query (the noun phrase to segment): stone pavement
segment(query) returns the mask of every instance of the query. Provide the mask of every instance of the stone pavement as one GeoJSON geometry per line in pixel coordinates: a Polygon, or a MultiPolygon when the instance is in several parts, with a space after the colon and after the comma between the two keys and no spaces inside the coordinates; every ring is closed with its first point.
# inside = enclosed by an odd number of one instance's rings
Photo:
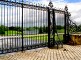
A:
{"type": "Polygon", "coordinates": [[[46,47],[44,48],[40,48],[31,50],[27,50],[22,53],[23,52],[19,52],[11,53],[0,55],[0,60],[81,60],[81,45],[73,46],[68,45],[64,45],[64,47],[63,48],[55,49],[57,48],[52,48],[50,49],[46,47]]]}

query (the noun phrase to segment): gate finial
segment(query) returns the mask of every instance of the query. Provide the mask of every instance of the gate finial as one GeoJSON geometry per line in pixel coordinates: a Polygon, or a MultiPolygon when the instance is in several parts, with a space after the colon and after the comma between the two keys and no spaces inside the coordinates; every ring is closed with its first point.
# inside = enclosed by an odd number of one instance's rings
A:
{"type": "Polygon", "coordinates": [[[67,13],[68,9],[67,4],[65,7],[65,10],[67,13]]]}
{"type": "Polygon", "coordinates": [[[52,8],[53,6],[53,4],[51,0],[50,1],[48,5],[48,6],[52,8]]]}

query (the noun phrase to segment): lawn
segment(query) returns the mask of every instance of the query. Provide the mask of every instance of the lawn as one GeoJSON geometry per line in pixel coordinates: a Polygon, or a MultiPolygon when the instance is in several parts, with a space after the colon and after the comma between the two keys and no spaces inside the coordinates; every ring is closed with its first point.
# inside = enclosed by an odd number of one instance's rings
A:
{"type": "Polygon", "coordinates": [[[18,35],[16,34],[20,34],[22,33],[17,31],[11,30],[7,31],[5,31],[5,35],[7,36],[18,35]]]}
{"type": "Polygon", "coordinates": [[[63,34],[62,34],[57,35],[59,36],[55,35],[55,39],[57,42],[60,38],[61,41],[63,41],[63,34]]]}
{"type": "MultiPolygon", "coordinates": [[[[34,35],[25,35],[22,37],[27,38],[34,40],[46,40],[47,42],[48,38],[48,34],[38,34],[34,35]]],[[[5,36],[11,36],[15,35],[13,36],[20,34],[22,34],[22,32],[15,31],[13,30],[14,31],[10,30],[9,31],[5,31],[5,36]]],[[[62,29],[57,31],[59,32],[58,36],[59,35],[58,37],[57,34],[55,34],[55,40],[59,40],[60,39],[62,42],[63,38],[63,34],[64,30],[62,29]],[[61,33],[62,33],[62,34],[61,35],[61,33]],[[58,38],[59,36],[59,39],[58,38]]],[[[21,37],[21,36],[20,35],[20,37],[21,37]]]]}
{"type": "MultiPolygon", "coordinates": [[[[29,38],[33,40],[46,40],[47,42],[48,38],[48,34],[39,34],[37,35],[25,35],[24,38],[29,38]]],[[[59,35],[58,37],[55,33],[55,38],[56,42],[57,40],[61,39],[59,40],[63,41],[63,34],[59,34],[59,35]],[[59,39],[58,38],[59,36],[59,39]]]]}
{"type": "Polygon", "coordinates": [[[58,33],[64,33],[64,29],[59,29],[61,30],[57,30],[58,33]]]}

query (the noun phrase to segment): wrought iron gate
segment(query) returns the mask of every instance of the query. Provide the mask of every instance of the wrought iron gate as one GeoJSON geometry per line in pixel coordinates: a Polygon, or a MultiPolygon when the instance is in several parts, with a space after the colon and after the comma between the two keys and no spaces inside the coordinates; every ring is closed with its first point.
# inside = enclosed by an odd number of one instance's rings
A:
{"type": "Polygon", "coordinates": [[[67,35],[68,29],[67,31],[68,26],[67,28],[68,18],[67,20],[68,14],[67,16],[68,11],[68,7],[66,5],[64,10],[58,9],[53,8],[53,5],[51,1],[49,4],[50,8],[48,8],[48,47],[54,47],[56,44],[58,50],[59,45],[62,45],[63,48],[63,42],[66,41],[66,36],[64,35],[67,35]]]}
{"type": "Polygon", "coordinates": [[[48,12],[47,7],[39,4],[29,3],[22,3],[22,1],[0,1],[0,13],[1,11],[0,16],[0,45],[1,43],[0,48],[0,53],[7,53],[17,51],[23,51],[28,49],[32,49],[40,47],[44,47],[48,45],[48,12]]]}
{"type": "Polygon", "coordinates": [[[0,1],[0,13],[1,11],[0,16],[0,54],[9,53],[11,52],[22,51],[30,49],[32,49],[40,47],[44,47],[48,46],[49,47],[53,47],[55,45],[61,44],[62,46],[62,42],[60,40],[59,36],[61,33],[61,37],[63,41],[63,34],[66,34],[66,18],[64,18],[65,16],[65,11],[63,10],[61,10],[53,8],[48,7],[44,5],[45,6],[38,4],[30,3],[26,2],[25,4],[25,0],[22,4],[22,1],[15,1],[17,0],[13,1],[12,0],[8,1],[0,1]],[[56,13],[62,14],[64,14],[59,16],[63,17],[63,19],[59,18],[61,19],[59,23],[59,19],[57,19],[58,17],[57,18],[58,14],[56,13]],[[59,29],[63,29],[63,32],[60,33],[58,29],[59,25],[61,28],[59,29]]]}

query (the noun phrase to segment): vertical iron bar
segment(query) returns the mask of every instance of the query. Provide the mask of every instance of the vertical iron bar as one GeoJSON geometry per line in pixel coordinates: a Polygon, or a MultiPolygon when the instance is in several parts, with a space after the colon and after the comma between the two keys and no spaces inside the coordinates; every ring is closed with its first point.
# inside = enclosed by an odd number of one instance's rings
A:
{"type": "Polygon", "coordinates": [[[67,32],[66,27],[66,12],[64,12],[64,41],[66,44],[66,30],[67,32]]]}
{"type": "MultiPolygon", "coordinates": [[[[45,22],[46,18],[44,21],[45,16],[44,13],[45,15],[45,10],[43,10],[43,23],[44,31],[43,40],[44,42],[42,43],[45,43],[45,40],[46,28],[45,22]]],[[[43,7],[44,7],[44,6],[43,5],[43,7]]]]}
{"type": "MultiPolygon", "coordinates": [[[[19,31],[18,28],[19,28],[18,23],[19,18],[18,17],[18,5],[17,7],[17,36],[18,36],[19,31]]],[[[19,48],[18,43],[19,45],[18,38],[20,37],[17,37],[17,51],[18,51],[18,46],[19,48]]]]}
{"type": "MultiPolygon", "coordinates": [[[[20,34],[23,34],[21,32],[21,28],[20,23],[21,25],[20,20],[20,15],[21,11],[19,10],[21,9],[20,6],[18,10],[19,12],[18,16],[19,14],[19,22],[18,23],[19,27],[19,47],[21,47],[21,36],[20,38],[21,35],[20,34]]],[[[23,48],[18,49],[21,50],[23,48]]],[[[20,0],[19,1],[20,3],[20,0]]]]}
{"type": "MultiPolygon", "coordinates": [[[[47,34],[48,32],[48,11],[46,11],[46,26],[47,34]]],[[[47,40],[49,39],[45,40],[46,43],[49,41],[47,40]]],[[[47,39],[48,38],[48,34],[47,35],[47,39]]]]}
{"type": "Polygon", "coordinates": [[[48,46],[50,49],[50,9],[48,7],[48,46]]]}
{"type": "MultiPolygon", "coordinates": [[[[36,33],[37,31],[37,14],[38,10],[36,8],[36,21],[35,19],[36,23],[36,33]]],[[[37,43],[37,32],[36,34],[36,45],[37,43]]],[[[36,5],[37,7],[37,4],[36,5]]]]}
{"type": "MultiPolygon", "coordinates": [[[[16,37],[15,38],[13,36],[13,38],[15,42],[15,52],[16,50],[16,37]]],[[[13,27],[16,27],[16,15],[15,18],[15,22],[12,24],[14,24],[13,27]]],[[[16,6],[14,7],[15,9],[15,16],[16,14],[16,6]]],[[[14,30],[13,31],[15,34],[14,35],[16,36],[16,31],[15,33],[14,30]]],[[[16,3],[16,0],[15,1],[16,3]]]]}
{"type": "MultiPolygon", "coordinates": [[[[10,51],[9,52],[13,51],[12,50],[11,48],[12,46],[11,47],[12,42],[11,44],[12,39],[10,37],[10,46],[9,47],[10,51]]],[[[12,6],[10,6],[10,16],[12,11],[11,10],[11,8],[12,6]]],[[[11,23],[11,22],[10,20],[9,27],[11,23]]],[[[10,1],[11,3],[11,0],[10,1]]]]}
{"type": "Polygon", "coordinates": [[[38,45],[38,35],[37,35],[38,33],[37,32],[38,28],[37,30],[38,26],[38,24],[39,18],[38,20],[39,17],[39,10],[37,11],[37,15],[38,17],[35,19],[37,19],[37,23],[35,24],[37,24],[36,28],[36,32],[35,32],[37,36],[36,37],[37,37],[37,41],[36,41],[38,45]]]}
{"type": "MultiPolygon", "coordinates": [[[[31,11],[29,7],[29,24],[28,22],[29,28],[31,27],[30,24],[31,24],[30,19],[31,11]]],[[[30,36],[29,36],[29,40],[28,42],[30,46],[30,42],[31,36],[30,36]]],[[[29,30],[29,35],[30,35],[30,32],[29,30]]]]}
{"type": "MultiPolygon", "coordinates": [[[[43,33],[44,34],[45,34],[45,30],[44,21],[44,10],[42,8],[42,21],[43,33]]],[[[44,42],[44,35],[43,36],[43,44],[44,42]]]]}
{"type": "Polygon", "coordinates": [[[25,50],[26,46],[25,48],[26,44],[26,41],[24,37],[24,33],[26,27],[25,26],[25,22],[26,22],[24,18],[25,18],[25,14],[24,14],[26,10],[27,9],[23,8],[23,36],[24,40],[23,38],[23,45],[25,50]]]}
{"type": "Polygon", "coordinates": [[[67,11],[68,16],[67,14],[67,33],[69,36],[69,15],[67,11]]]}
{"type": "MultiPolygon", "coordinates": [[[[11,26],[13,26],[13,5],[12,8],[12,12],[11,10],[12,14],[12,16],[11,14],[12,18],[11,26]]],[[[13,38],[11,38],[12,40],[12,52],[13,50],[13,38]]],[[[12,31],[12,37],[13,35],[13,29],[12,31]]]]}
{"type": "MultiPolygon", "coordinates": [[[[40,20],[39,19],[40,16],[39,16],[40,14],[38,10],[38,28],[40,28],[40,22],[39,22],[40,20]]],[[[40,35],[38,35],[38,43],[40,44],[40,35]]],[[[38,33],[38,34],[40,34],[38,33]]],[[[39,31],[38,31],[39,32],[39,31]]]]}
{"type": "Polygon", "coordinates": [[[34,9],[34,16],[33,20],[34,18],[34,23],[33,23],[35,27],[35,31],[34,32],[36,31],[36,24],[35,26],[36,22],[35,23],[36,16],[35,18],[36,9],[34,9]]]}
{"type": "MultiPolygon", "coordinates": [[[[42,13],[42,8],[41,10],[41,17],[40,15],[41,19],[41,23],[40,21],[41,24],[41,29],[40,27],[41,31],[40,34],[44,33],[43,32],[43,30],[42,23],[43,25],[42,20],[43,16],[42,15],[43,11],[42,13]]],[[[40,40],[40,44],[41,43],[41,39],[43,39],[41,37],[43,37],[43,36],[40,36],[40,40]]],[[[40,20],[40,18],[38,19],[40,20]]]]}
{"type": "MultiPolygon", "coordinates": [[[[26,32],[28,27],[28,22],[27,22],[28,21],[28,17],[26,22],[27,24],[26,24],[26,32]]],[[[26,46],[28,46],[28,40],[29,40],[29,38],[25,38],[26,39],[26,46]]],[[[28,11],[29,14],[28,7],[26,11],[28,11]]],[[[28,35],[28,32],[27,32],[27,35],[28,35]]],[[[28,16],[28,14],[26,14],[28,16]]],[[[27,48],[27,47],[26,48],[27,48]]]]}
{"type": "MultiPolygon", "coordinates": [[[[25,21],[24,17],[25,17],[24,13],[26,12],[24,12],[25,10],[23,6],[23,34],[24,32],[25,25],[25,21]]],[[[25,47],[25,40],[23,36],[23,46],[25,49],[24,45],[25,47]]],[[[24,4],[24,0],[23,0],[23,2],[24,4]]],[[[24,36],[24,34],[22,35],[24,36]]]]}
{"type": "MultiPolygon", "coordinates": [[[[7,21],[6,23],[8,28],[8,5],[7,5],[7,21]]],[[[8,52],[8,48],[10,48],[8,47],[8,29],[7,29],[7,52],[8,52]]],[[[8,3],[7,3],[8,4],[8,3]]]]}
{"type": "MultiPolygon", "coordinates": [[[[29,24],[30,24],[29,20],[30,12],[30,8],[28,8],[28,21],[27,24],[29,29],[29,24]]],[[[30,41],[30,36],[29,36],[27,40],[27,45],[31,44],[29,43],[30,41]]],[[[30,34],[28,30],[28,35],[30,35],[30,34]]],[[[27,48],[28,48],[28,47],[27,46],[27,48]]]]}
{"type": "Polygon", "coordinates": [[[23,42],[23,0],[22,1],[22,51],[24,51],[23,42]]]}
{"type": "Polygon", "coordinates": [[[55,10],[54,9],[52,10],[53,14],[53,46],[55,43],[55,23],[56,25],[55,18],[55,10]]]}
{"type": "MultiPolygon", "coordinates": [[[[31,21],[32,25],[32,29],[33,27],[33,15],[32,16],[31,20],[32,18],[32,23],[31,21]]],[[[32,36],[30,41],[31,43],[32,46],[32,36]]],[[[33,13],[33,7],[32,10],[31,9],[32,13],[33,13]]],[[[32,5],[33,6],[33,2],[32,5]]],[[[32,33],[31,32],[31,34],[32,34],[32,33]]],[[[32,47],[31,46],[31,48],[32,48],[32,47]]]]}
{"type": "MultiPolygon", "coordinates": [[[[39,17],[40,13],[38,10],[38,28],[40,28],[40,21],[39,19],[40,15],[39,17]]],[[[40,36],[39,34],[38,36],[38,45],[40,42],[40,36]]],[[[39,31],[38,29],[38,35],[39,33],[39,31]]]]}
{"type": "MultiPolygon", "coordinates": [[[[4,26],[5,26],[5,4],[4,6],[4,26]]],[[[6,43],[5,39],[4,37],[4,43],[6,43]]],[[[6,45],[4,45],[5,47],[6,50],[6,45]]],[[[4,27],[4,31],[5,31],[5,27],[4,27]]],[[[5,33],[4,36],[5,37],[5,33]]]]}

